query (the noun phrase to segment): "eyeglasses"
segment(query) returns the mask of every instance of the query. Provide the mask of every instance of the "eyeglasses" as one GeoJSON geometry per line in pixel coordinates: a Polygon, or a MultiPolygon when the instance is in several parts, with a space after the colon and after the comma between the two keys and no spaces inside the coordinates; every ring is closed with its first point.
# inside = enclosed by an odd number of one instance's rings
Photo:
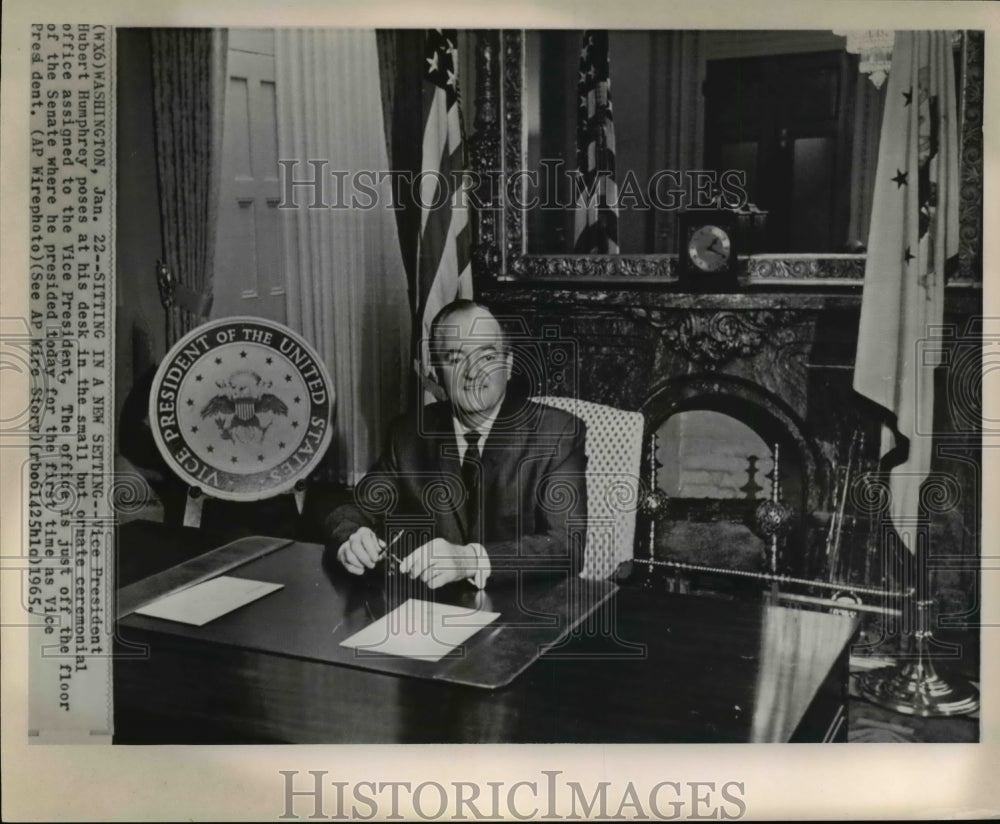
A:
{"type": "Polygon", "coordinates": [[[502,361],[507,357],[507,352],[494,346],[490,345],[467,349],[439,349],[433,350],[432,355],[435,363],[442,366],[456,366],[465,361],[477,366],[502,361]]]}

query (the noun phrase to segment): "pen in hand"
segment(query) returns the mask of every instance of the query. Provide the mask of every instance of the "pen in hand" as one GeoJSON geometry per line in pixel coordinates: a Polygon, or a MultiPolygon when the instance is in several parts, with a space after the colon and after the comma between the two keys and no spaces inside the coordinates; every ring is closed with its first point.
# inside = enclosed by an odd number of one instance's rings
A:
{"type": "Polygon", "coordinates": [[[398,567],[401,561],[395,553],[391,551],[392,547],[396,544],[403,534],[402,529],[387,543],[384,541],[380,541],[383,550],[379,558],[386,558],[398,567]]]}

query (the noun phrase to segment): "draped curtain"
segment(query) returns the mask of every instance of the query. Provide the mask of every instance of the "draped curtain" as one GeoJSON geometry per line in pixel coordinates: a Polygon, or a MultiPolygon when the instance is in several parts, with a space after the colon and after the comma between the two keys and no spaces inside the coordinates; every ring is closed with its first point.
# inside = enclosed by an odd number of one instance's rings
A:
{"type": "Polygon", "coordinates": [[[160,284],[167,314],[166,347],[204,320],[211,307],[213,262],[220,176],[225,84],[226,34],[224,30],[174,28],[151,30],[151,53],[159,199],[163,248],[161,260],[168,280],[160,284]]]}
{"type": "Polygon", "coordinates": [[[846,248],[850,251],[867,248],[877,164],[880,133],[886,94],[886,85],[877,88],[865,73],[858,72],[856,83],[854,125],[852,143],[850,200],[850,218],[846,248]]]}
{"type": "MultiPolygon", "coordinates": [[[[394,177],[404,179],[407,174],[414,175],[421,170],[422,144],[419,138],[422,113],[423,73],[410,67],[419,67],[423,65],[425,42],[423,30],[377,30],[376,35],[381,97],[385,127],[384,140],[394,177]]],[[[415,201],[411,187],[407,185],[395,185],[400,207],[395,214],[402,257],[409,284],[415,284],[417,277],[417,245],[420,223],[420,210],[415,201]]],[[[415,315],[417,308],[417,291],[410,288],[411,313],[415,315]]]]}
{"type": "Polygon", "coordinates": [[[336,435],[327,457],[338,481],[353,484],[367,471],[381,447],[388,422],[405,408],[410,325],[406,285],[388,179],[371,187],[377,190],[377,203],[366,209],[368,196],[359,194],[360,207],[330,208],[339,199],[349,204],[355,172],[382,172],[388,168],[374,31],[346,30],[277,30],[275,40],[279,158],[296,160],[295,180],[322,177],[324,207],[310,208],[315,190],[300,186],[295,190],[295,208],[283,209],[284,261],[287,280],[287,323],[316,347],[330,373],[337,399],[336,435]],[[327,161],[322,167],[308,164],[310,160],[327,161]]]}
{"type": "MultiPolygon", "coordinates": [[[[703,168],[702,147],[703,141],[701,120],[691,114],[696,112],[701,90],[699,75],[699,61],[704,51],[702,33],[693,31],[656,31],[650,33],[652,70],[649,77],[650,91],[650,132],[648,137],[650,170],[651,175],[661,169],[683,171],[703,168]]],[[[676,252],[676,211],[667,209],[653,209],[648,227],[647,248],[659,253],[676,252]]]]}

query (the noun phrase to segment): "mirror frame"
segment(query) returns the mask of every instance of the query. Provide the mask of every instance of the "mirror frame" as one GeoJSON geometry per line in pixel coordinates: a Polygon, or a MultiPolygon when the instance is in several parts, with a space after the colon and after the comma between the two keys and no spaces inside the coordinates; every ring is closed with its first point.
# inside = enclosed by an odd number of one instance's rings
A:
{"type": "MultiPolygon", "coordinates": [[[[504,185],[479,196],[480,203],[488,207],[476,209],[473,262],[476,279],[485,282],[544,282],[625,286],[642,283],[677,284],[677,254],[560,255],[527,253],[523,211],[512,207],[504,185]]],[[[481,30],[477,32],[476,134],[473,140],[472,165],[482,180],[509,181],[512,175],[525,169],[525,140],[522,126],[523,30],[481,30]]],[[[946,275],[947,286],[982,286],[983,140],[982,136],[984,31],[965,31],[955,34],[961,39],[959,119],[960,125],[959,252],[956,267],[946,275]]],[[[760,254],[747,256],[746,283],[751,286],[859,286],[863,280],[866,255],[862,254],[760,254]]]]}

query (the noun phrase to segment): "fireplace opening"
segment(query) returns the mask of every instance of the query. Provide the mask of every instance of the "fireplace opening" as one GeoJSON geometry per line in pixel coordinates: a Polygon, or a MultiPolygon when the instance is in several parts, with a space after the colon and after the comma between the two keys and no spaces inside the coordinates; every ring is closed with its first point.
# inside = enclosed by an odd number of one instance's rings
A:
{"type": "Polygon", "coordinates": [[[788,528],[780,540],[776,571],[794,575],[809,574],[812,564],[811,531],[815,502],[822,494],[816,456],[800,422],[766,390],[743,381],[716,376],[711,379],[677,382],[653,396],[645,405],[650,431],[656,434],[655,466],[649,464],[656,486],[669,497],[666,506],[656,517],[649,551],[654,559],[725,569],[770,572],[771,544],[757,522],[756,511],[763,501],[772,500],[776,482],[779,501],[791,515],[788,528]],[[775,478],[775,451],[777,447],[779,468],[775,478]]]}

